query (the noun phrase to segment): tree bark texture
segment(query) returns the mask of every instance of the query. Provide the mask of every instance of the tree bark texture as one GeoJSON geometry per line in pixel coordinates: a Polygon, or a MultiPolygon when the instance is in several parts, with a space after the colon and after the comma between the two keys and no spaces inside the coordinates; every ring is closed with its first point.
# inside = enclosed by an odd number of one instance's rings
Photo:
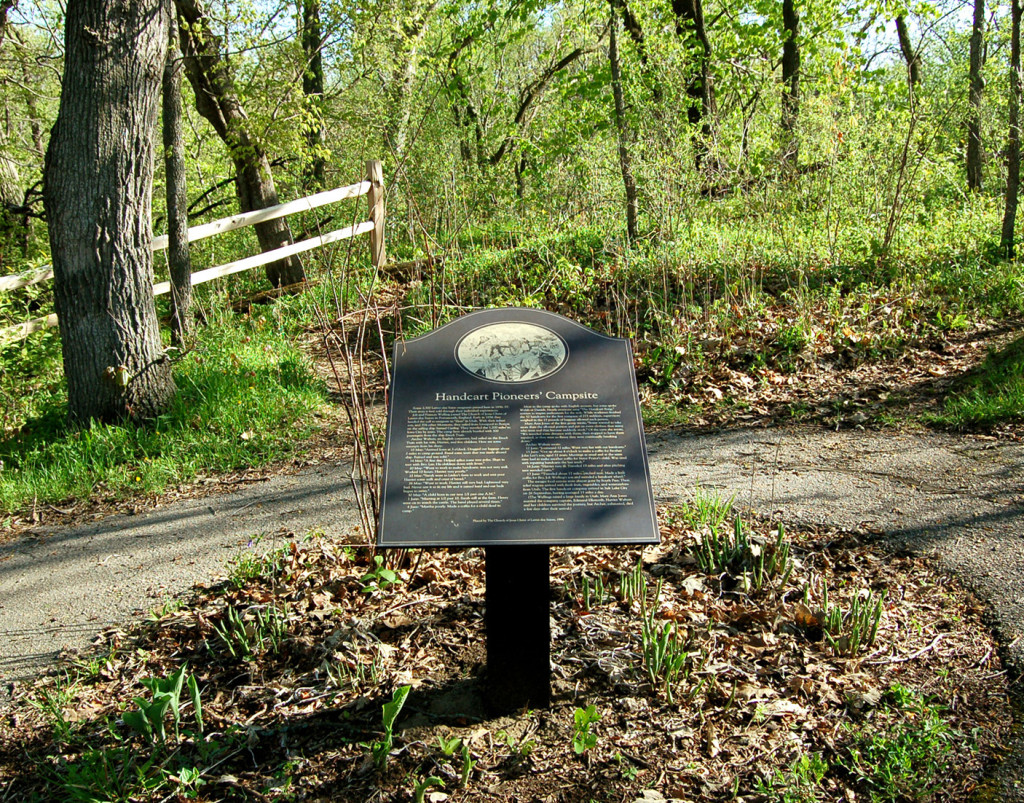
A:
{"type": "MultiPolygon", "coordinates": [[[[614,8],[619,10],[625,32],[628,34],[636,49],[639,60],[647,81],[651,88],[652,99],[657,107],[663,99],[663,90],[656,71],[651,63],[644,31],[640,22],[628,4],[628,0],[611,0],[614,8]]],[[[658,116],[658,109],[654,108],[653,113],[658,116]]]]}
{"type": "Polygon", "coordinates": [[[172,0],[166,0],[169,30],[167,56],[164,68],[162,86],[162,128],[166,182],[166,204],[168,216],[168,259],[171,289],[171,329],[176,342],[181,343],[189,337],[193,328],[192,294],[191,277],[192,270],[188,237],[187,189],[182,126],[181,93],[181,73],[182,65],[177,44],[177,24],[172,0]]]}
{"type": "Polygon", "coordinates": [[[384,89],[389,97],[386,126],[384,132],[384,146],[391,153],[398,172],[403,170],[413,105],[413,93],[420,65],[420,49],[437,6],[437,0],[413,3],[408,15],[397,28],[399,37],[394,46],[396,60],[384,89]]]}
{"type": "Polygon", "coordinates": [[[309,116],[305,133],[308,152],[304,173],[304,186],[307,191],[318,191],[324,189],[326,164],[325,152],[324,101],[324,74],[322,52],[323,41],[320,0],[302,0],[302,22],[301,41],[305,65],[303,73],[303,92],[309,116]]]}
{"type": "Polygon", "coordinates": [[[58,117],[51,135],[45,166],[45,199],[54,272],[54,291],[61,336],[71,418],[79,421],[151,418],[167,408],[175,391],[170,364],[163,355],[153,295],[151,211],[155,127],[167,39],[166,16],[162,0],[69,0],[65,26],[65,69],[58,117]]]}
{"type": "MultiPolygon", "coordinates": [[[[275,205],[279,202],[268,158],[262,148],[252,135],[247,116],[238,98],[228,64],[222,56],[220,37],[213,35],[205,11],[198,0],[175,0],[186,74],[194,90],[197,111],[208,120],[227,147],[235,167],[236,191],[241,211],[246,212],[275,205]]],[[[265,274],[274,287],[300,283],[305,279],[304,270],[298,257],[290,257],[267,265],[265,274]]],[[[292,240],[288,223],[282,218],[255,225],[255,230],[262,250],[266,252],[289,244],[292,240]]]]}
{"type": "Polygon", "coordinates": [[[715,130],[716,103],[711,68],[712,50],[705,23],[702,0],[672,0],[672,9],[676,19],[675,28],[677,36],[695,39],[698,45],[695,68],[687,83],[686,91],[690,100],[687,110],[688,121],[693,132],[695,167],[708,173],[717,172],[719,165],[711,153],[715,130]]]}
{"type": "Polygon", "coordinates": [[[1012,260],[1015,255],[1014,233],[1020,181],[1020,106],[1022,85],[1020,38],[1021,16],[1021,0],[1012,0],[1011,21],[1011,50],[1009,106],[1009,130],[1007,148],[1007,158],[1008,166],[1005,205],[1001,236],[1001,244],[1008,259],[1012,260]]]}
{"type": "Polygon", "coordinates": [[[617,40],[618,21],[616,17],[615,0],[610,0],[611,6],[609,50],[609,59],[612,84],[615,122],[618,139],[618,150],[620,166],[626,197],[626,212],[627,234],[629,242],[634,242],[638,238],[637,219],[637,190],[632,170],[631,155],[629,150],[630,138],[628,123],[625,118],[625,106],[623,96],[617,40]]]}
{"type": "Polygon", "coordinates": [[[795,7],[795,0],[783,0],[783,19],[784,37],[782,59],[782,77],[783,87],[781,125],[782,137],[782,164],[792,167],[797,166],[799,153],[799,143],[796,131],[799,112],[800,53],[798,40],[799,26],[799,17],[795,7]]]}
{"type": "Polygon", "coordinates": [[[908,83],[912,98],[921,82],[921,60],[920,53],[913,48],[908,26],[904,15],[898,15],[895,19],[897,33],[900,49],[908,69],[908,83]]]}
{"type": "Polygon", "coordinates": [[[8,12],[16,6],[17,0],[0,0],[0,44],[2,44],[6,35],[7,30],[8,12]]]}
{"type": "Polygon", "coordinates": [[[977,193],[982,189],[983,175],[983,147],[981,137],[981,111],[984,83],[982,72],[984,64],[984,43],[985,9],[984,0],[975,0],[969,58],[969,108],[968,112],[966,165],[968,189],[977,193]]]}

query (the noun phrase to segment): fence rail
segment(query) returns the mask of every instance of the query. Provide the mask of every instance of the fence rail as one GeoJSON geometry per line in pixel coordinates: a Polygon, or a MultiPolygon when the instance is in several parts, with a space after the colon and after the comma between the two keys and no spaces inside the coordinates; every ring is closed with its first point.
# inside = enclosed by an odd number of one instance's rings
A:
{"type": "MultiPolygon", "coordinates": [[[[267,208],[244,213],[188,228],[189,243],[299,212],[308,211],[345,200],[368,195],[369,220],[279,248],[199,271],[191,275],[191,284],[195,286],[221,277],[253,269],[297,254],[363,234],[370,234],[371,261],[376,269],[384,266],[384,202],[382,165],[378,160],[367,163],[368,179],[359,183],[326,191],[267,208]]],[[[23,339],[38,331],[58,325],[57,314],[53,314],[0,329],[0,346],[23,339]]],[[[0,278],[0,292],[8,292],[51,280],[54,275],[51,266],[25,274],[0,278]]],[[[167,234],[152,239],[152,250],[156,252],[168,248],[167,234]]],[[[171,283],[167,281],[153,284],[154,296],[170,293],[171,283]]]]}

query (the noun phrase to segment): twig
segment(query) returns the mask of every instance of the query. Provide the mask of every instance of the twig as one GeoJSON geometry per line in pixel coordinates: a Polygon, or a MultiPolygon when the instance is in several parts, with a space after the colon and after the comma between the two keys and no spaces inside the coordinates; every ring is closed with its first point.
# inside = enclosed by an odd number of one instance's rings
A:
{"type": "Polygon", "coordinates": [[[436,602],[445,598],[442,596],[434,596],[430,597],[423,597],[397,605],[381,613],[378,618],[390,615],[402,609],[416,605],[429,602],[436,602]]]}
{"type": "Polygon", "coordinates": [[[244,505],[231,509],[230,513],[236,513],[240,511],[244,510],[263,501],[264,500],[260,498],[258,498],[244,505]]]}
{"type": "Polygon", "coordinates": [[[865,662],[874,665],[901,663],[910,661],[917,658],[936,647],[940,641],[944,638],[946,634],[940,634],[927,646],[907,656],[865,662]]]}
{"type": "Polygon", "coordinates": [[[231,479],[223,479],[219,481],[223,485],[234,485],[255,483],[266,482],[269,478],[262,476],[258,477],[242,477],[231,479]]]}

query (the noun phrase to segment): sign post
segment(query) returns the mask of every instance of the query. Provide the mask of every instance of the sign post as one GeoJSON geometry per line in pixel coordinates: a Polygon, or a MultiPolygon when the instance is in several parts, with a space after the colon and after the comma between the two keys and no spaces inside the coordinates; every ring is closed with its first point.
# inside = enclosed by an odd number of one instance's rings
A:
{"type": "Polygon", "coordinates": [[[547,705],[550,697],[548,547],[553,545],[658,543],[659,538],[631,350],[628,340],[604,336],[561,316],[538,310],[516,308],[488,310],[466,315],[430,333],[395,345],[377,545],[382,548],[486,547],[486,613],[489,705],[498,712],[547,705]]]}

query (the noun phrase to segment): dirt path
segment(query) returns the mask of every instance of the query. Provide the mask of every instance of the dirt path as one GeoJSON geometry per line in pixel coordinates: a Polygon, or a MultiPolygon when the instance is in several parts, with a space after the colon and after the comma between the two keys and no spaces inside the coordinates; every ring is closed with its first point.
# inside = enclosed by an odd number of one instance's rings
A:
{"type": "MultiPolygon", "coordinates": [[[[1024,669],[1024,444],[922,432],[832,431],[802,427],[733,430],[701,435],[656,434],[648,438],[656,499],[661,503],[685,500],[697,487],[735,497],[737,505],[787,520],[860,527],[888,538],[898,547],[929,554],[991,602],[994,626],[1016,668],[1024,669]]],[[[175,503],[141,516],[117,516],[76,528],[40,528],[36,534],[0,546],[0,684],[30,679],[63,648],[85,648],[97,631],[158,607],[162,601],[223,573],[226,562],[245,550],[313,530],[357,540],[357,516],[345,464],[315,468],[249,485],[229,495],[175,503]]],[[[1001,800],[1024,801],[1024,743],[1006,763],[1001,800]]]]}

